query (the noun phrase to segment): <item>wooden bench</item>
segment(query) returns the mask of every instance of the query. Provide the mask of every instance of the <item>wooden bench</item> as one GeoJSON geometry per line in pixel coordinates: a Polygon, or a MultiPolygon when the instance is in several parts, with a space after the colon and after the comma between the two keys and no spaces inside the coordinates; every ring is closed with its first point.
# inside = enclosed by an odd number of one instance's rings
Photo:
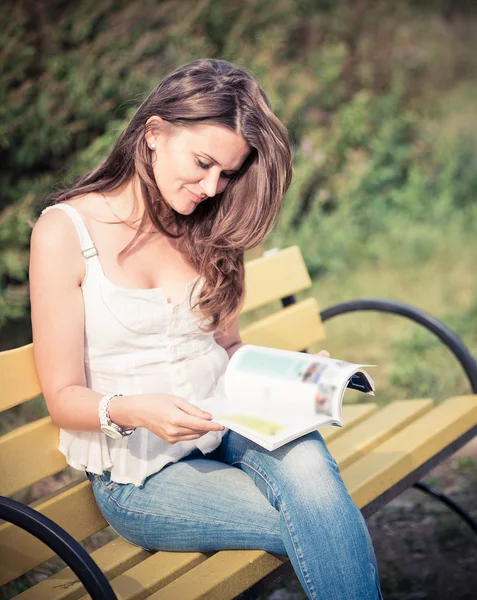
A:
{"type": "MultiPolygon", "coordinates": [[[[367,517],[395,497],[474,436],[477,432],[477,394],[450,398],[436,406],[430,399],[422,399],[392,402],[380,410],[375,403],[344,405],[345,428],[328,427],[321,430],[341,469],[344,480],[356,503],[367,517]]],[[[223,551],[211,554],[193,553],[147,552],[117,537],[90,554],[109,581],[117,598],[132,600],[148,598],[159,600],[227,599],[237,597],[254,597],[261,582],[291,571],[289,560],[260,551],[223,551]]],[[[246,269],[247,296],[244,313],[281,301],[284,307],[243,328],[243,338],[246,342],[297,350],[308,348],[324,339],[324,329],[315,298],[295,302],[294,294],[310,287],[311,282],[298,248],[293,247],[249,262],[246,269]]],[[[67,464],[58,450],[58,429],[45,417],[21,426],[0,438],[0,495],[9,497],[64,470],[67,464]]],[[[45,532],[60,554],[69,543],[61,543],[61,530],[40,522],[43,514],[78,540],[82,541],[106,528],[107,524],[96,506],[89,482],[80,474],[79,479],[33,502],[34,512],[3,499],[0,505],[1,516],[21,525],[31,518],[33,533],[45,532]]],[[[53,550],[23,529],[9,522],[0,525],[0,584],[5,584],[26,573],[54,556],[53,550]]],[[[38,396],[41,392],[34,368],[32,344],[0,354],[0,410],[4,411],[38,396]]],[[[20,600],[71,600],[88,596],[77,575],[68,567],[17,595],[20,600]]],[[[417,311],[411,318],[429,320],[427,324],[442,340],[453,348],[470,378],[474,391],[477,387],[477,366],[460,341],[440,323],[417,311]]],[[[408,316],[409,306],[369,300],[357,305],[351,303],[321,313],[326,318],[358,308],[368,310],[382,309],[408,316]]],[[[65,555],[72,566],[82,563],[81,549],[73,547],[73,557],[65,555]]],[[[92,597],[107,599],[106,592],[92,592],[92,597]]],[[[85,569],[75,567],[83,578],[85,569]]]]}

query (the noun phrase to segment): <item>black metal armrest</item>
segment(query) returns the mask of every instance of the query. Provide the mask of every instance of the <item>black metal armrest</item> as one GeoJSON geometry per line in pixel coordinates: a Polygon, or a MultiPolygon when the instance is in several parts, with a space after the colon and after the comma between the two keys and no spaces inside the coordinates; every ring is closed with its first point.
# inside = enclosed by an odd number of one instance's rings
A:
{"type": "Polygon", "coordinates": [[[51,548],[75,573],[93,600],[118,600],[105,576],[98,566],[80,544],[61,527],[45,516],[32,508],[14,500],[0,496],[0,518],[14,524],[27,531],[51,548]]]}
{"type": "MultiPolygon", "coordinates": [[[[461,339],[443,323],[423,310],[401,302],[385,299],[370,298],[354,300],[338,304],[323,310],[320,314],[322,321],[324,322],[338,315],[359,311],[373,311],[390,313],[407,318],[423,326],[438,337],[453,354],[457,358],[466,374],[473,393],[477,393],[477,363],[461,339]]],[[[467,512],[448,496],[422,482],[416,482],[412,486],[442,502],[465,521],[470,528],[477,534],[477,521],[467,512]]]]}
{"type": "Polygon", "coordinates": [[[461,339],[443,323],[431,315],[420,309],[404,303],[387,299],[369,298],[367,299],[359,299],[337,304],[322,311],[320,315],[323,322],[341,314],[360,311],[373,311],[389,313],[405,317],[423,326],[438,337],[453,354],[461,365],[467,377],[473,393],[477,393],[477,363],[461,339]]]}

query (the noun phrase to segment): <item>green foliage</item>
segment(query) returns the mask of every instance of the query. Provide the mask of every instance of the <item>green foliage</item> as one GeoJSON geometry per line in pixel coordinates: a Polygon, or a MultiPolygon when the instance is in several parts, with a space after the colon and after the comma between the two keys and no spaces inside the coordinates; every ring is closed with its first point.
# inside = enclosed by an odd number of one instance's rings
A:
{"type": "Polygon", "coordinates": [[[376,260],[390,249],[404,251],[410,264],[431,258],[444,228],[454,222],[464,230],[475,226],[475,209],[477,165],[476,139],[467,134],[458,136],[452,145],[448,144],[444,153],[429,140],[425,146],[417,116],[410,111],[398,110],[400,100],[398,92],[390,91],[388,96],[374,97],[361,90],[355,97],[335,113],[333,123],[322,150],[302,144],[295,156],[295,182],[286,199],[284,212],[272,239],[274,245],[285,245],[295,240],[301,247],[311,272],[318,275],[324,272],[344,272],[367,260],[376,260]],[[416,230],[418,235],[409,239],[416,230]],[[308,204],[303,208],[304,198],[308,204]],[[310,180],[315,186],[310,189],[310,180]]]}
{"type": "MultiPolygon", "coordinates": [[[[213,56],[241,63],[258,77],[279,117],[287,124],[295,147],[295,179],[285,199],[282,217],[267,245],[298,243],[313,274],[344,273],[399,247],[403,235],[408,240],[402,258],[409,261],[431,257],[438,240],[435,230],[450,220],[469,230],[476,222],[477,144],[470,134],[437,144],[438,135],[426,127],[428,121],[440,117],[429,92],[443,79],[451,86],[459,69],[441,67],[437,80],[434,66],[442,50],[439,42],[442,30],[457,43],[458,32],[440,15],[450,8],[424,8],[412,2],[355,3],[350,0],[317,3],[306,0],[246,0],[240,3],[226,3],[215,0],[145,0],[141,2],[80,0],[77,4],[61,0],[36,7],[25,0],[8,0],[4,4],[6,26],[0,35],[3,58],[0,76],[0,329],[19,319],[28,319],[28,248],[31,226],[46,195],[92,168],[106,155],[136,106],[164,74],[176,66],[202,56],[213,56]]],[[[475,61],[471,48],[461,59],[468,70],[475,61]]]]}

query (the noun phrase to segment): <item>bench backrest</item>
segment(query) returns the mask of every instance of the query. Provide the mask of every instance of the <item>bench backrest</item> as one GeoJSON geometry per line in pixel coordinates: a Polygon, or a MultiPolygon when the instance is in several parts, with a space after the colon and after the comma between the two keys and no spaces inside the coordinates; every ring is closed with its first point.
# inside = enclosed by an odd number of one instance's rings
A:
{"type": "MultiPolygon", "coordinates": [[[[46,478],[61,472],[67,466],[64,457],[58,450],[58,430],[47,416],[21,426],[0,438],[0,495],[10,496],[46,478]]],[[[310,287],[311,282],[299,248],[294,246],[247,262],[246,269],[246,300],[242,312],[247,313],[276,303],[310,287]]],[[[243,340],[248,343],[300,351],[322,340],[324,333],[316,301],[310,298],[282,308],[280,303],[274,313],[260,318],[260,315],[241,330],[243,340]]],[[[108,526],[95,503],[88,481],[82,478],[36,501],[33,505],[64,528],[79,541],[83,540],[108,526]]],[[[0,353],[0,412],[42,395],[34,364],[32,344],[0,353]]],[[[50,549],[19,528],[6,523],[0,526],[0,586],[19,576],[54,556],[50,549]]]]}

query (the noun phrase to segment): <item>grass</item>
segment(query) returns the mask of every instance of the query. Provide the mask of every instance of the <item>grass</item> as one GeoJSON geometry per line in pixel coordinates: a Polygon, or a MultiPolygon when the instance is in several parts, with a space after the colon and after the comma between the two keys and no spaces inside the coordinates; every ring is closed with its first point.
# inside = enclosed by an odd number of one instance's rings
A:
{"type": "MultiPolygon", "coordinates": [[[[313,283],[312,292],[322,309],[352,299],[370,297],[395,299],[416,306],[445,321],[447,315],[467,314],[477,295],[477,279],[475,275],[474,258],[477,253],[477,238],[469,234],[457,234],[450,236],[435,235],[433,258],[414,263],[411,256],[406,259],[397,247],[387,246],[380,261],[342,276],[332,275],[323,277],[313,283]]],[[[379,313],[360,312],[340,316],[326,323],[327,340],[322,345],[334,356],[356,362],[363,362],[377,365],[372,374],[376,382],[378,402],[385,404],[393,399],[402,398],[407,390],[398,390],[391,380],[397,364],[404,359],[395,348],[399,341],[410,339],[413,334],[422,328],[401,317],[379,313]]],[[[454,392],[457,378],[460,393],[470,390],[457,362],[442,345],[438,344],[433,359],[438,364],[439,396],[454,392]],[[442,364],[447,372],[440,370],[442,364]]],[[[421,362],[417,347],[416,354],[404,357],[413,364],[421,362]]],[[[423,368],[432,369],[431,365],[422,364],[423,368]]]]}

